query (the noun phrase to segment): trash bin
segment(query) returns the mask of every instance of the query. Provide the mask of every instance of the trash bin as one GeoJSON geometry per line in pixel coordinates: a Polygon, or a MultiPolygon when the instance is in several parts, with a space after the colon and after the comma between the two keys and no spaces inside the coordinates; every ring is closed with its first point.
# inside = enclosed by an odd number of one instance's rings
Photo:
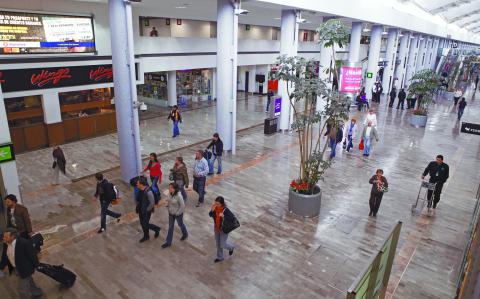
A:
{"type": "Polygon", "coordinates": [[[264,126],[264,133],[265,135],[269,135],[273,134],[277,132],[277,128],[278,118],[274,117],[275,118],[269,118],[265,119],[264,126]]]}

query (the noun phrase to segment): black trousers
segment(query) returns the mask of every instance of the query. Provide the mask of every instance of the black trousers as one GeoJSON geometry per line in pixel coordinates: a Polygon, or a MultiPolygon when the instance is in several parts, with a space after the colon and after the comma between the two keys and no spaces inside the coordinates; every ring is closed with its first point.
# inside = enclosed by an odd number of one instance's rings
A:
{"type": "Polygon", "coordinates": [[[437,205],[440,200],[440,196],[442,191],[443,185],[445,183],[437,182],[435,190],[428,190],[427,195],[428,203],[428,207],[431,207],[432,203],[432,194],[433,196],[433,208],[435,209],[437,205]]]}
{"type": "Polygon", "coordinates": [[[379,193],[371,192],[370,200],[369,201],[370,209],[370,213],[373,213],[374,217],[376,215],[378,211],[382,200],[383,194],[384,193],[379,193]]]}
{"type": "Polygon", "coordinates": [[[143,233],[144,233],[144,238],[149,238],[149,230],[151,230],[155,232],[160,230],[160,227],[156,225],[152,224],[149,223],[152,213],[150,212],[146,212],[148,213],[139,213],[139,218],[143,233]]]}
{"type": "Polygon", "coordinates": [[[395,97],[390,97],[389,107],[393,107],[394,101],[395,101],[395,97]]]}
{"type": "Polygon", "coordinates": [[[121,217],[121,214],[119,213],[114,212],[108,209],[110,204],[109,202],[100,201],[101,207],[101,228],[106,229],[106,216],[111,216],[109,217],[117,218],[121,217]]]}
{"type": "Polygon", "coordinates": [[[404,109],[404,99],[402,100],[400,99],[398,100],[397,109],[401,106],[401,109],[404,109]]]}

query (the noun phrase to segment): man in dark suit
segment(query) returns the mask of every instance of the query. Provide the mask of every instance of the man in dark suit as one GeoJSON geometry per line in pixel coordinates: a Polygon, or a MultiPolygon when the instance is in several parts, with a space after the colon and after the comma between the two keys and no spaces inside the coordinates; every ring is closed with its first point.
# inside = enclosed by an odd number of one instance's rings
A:
{"type": "Polygon", "coordinates": [[[155,232],[154,237],[158,239],[161,228],[158,226],[150,223],[151,216],[154,211],[154,207],[155,203],[153,192],[150,187],[148,187],[147,179],[144,177],[139,177],[137,183],[137,187],[140,191],[138,196],[139,200],[136,207],[136,212],[139,216],[139,218],[143,233],[143,238],[138,241],[142,243],[149,240],[149,231],[151,230],[155,232]]]}
{"type": "Polygon", "coordinates": [[[5,204],[7,208],[7,227],[15,228],[20,236],[27,239],[31,236],[32,232],[32,227],[31,222],[28,211],[26,207],[18,203],[16,196],[12,194],[10,194],[5,197],[5,204]]]}
{"type": "Polygon", "coordinates": [[[428,200],[428,207],[430,208],[432,204],[432,194],[434,198],[433,201],[433,209],[436,209],[439,201],[443,186],[449,177],[449,166],[443,162],[444,157],[441,155],[437,155],[436,160],[429,163],[425,169],[422,175],[422,180],[429,174],[429,182],[436,184],[435,190],[428,190],[427,196],[428,200]]]}
{"type": "Polygon", "coordinates": [[[3,240],[4,244],[0,264],[0,269],[3,271],[7,266],[11,275],[14,270],[19,277],[18,289],[19,297],[22,298],[40,298],[43,294],[43,292],[35,283],[32,276],[39,264],[39,262],[31,241],[18,236],[17,230],[13,228],[7,228],[3,234],[3,240]]]}

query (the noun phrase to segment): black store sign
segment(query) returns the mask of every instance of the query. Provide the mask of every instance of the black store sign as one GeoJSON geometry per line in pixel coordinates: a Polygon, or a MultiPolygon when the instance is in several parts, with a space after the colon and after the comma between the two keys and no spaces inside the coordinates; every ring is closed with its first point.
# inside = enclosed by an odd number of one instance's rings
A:
{"type": "Polygon", "coordinates": [[[476,135],[480,135],[480,124],[470,123],[462,122],[461,128],[461,132],[464,133],[472,134],[476,135]]]}
{"type": "Polygon", "coordinates": [[[113,75],[112,64],[107,65],[99,65],[77,66],[46,68],[22,69],[0,70],[0,81],[3,92],[12,92],[43,89],[65,87],[105,83],[109,83],[113,82],[113,75]]]}

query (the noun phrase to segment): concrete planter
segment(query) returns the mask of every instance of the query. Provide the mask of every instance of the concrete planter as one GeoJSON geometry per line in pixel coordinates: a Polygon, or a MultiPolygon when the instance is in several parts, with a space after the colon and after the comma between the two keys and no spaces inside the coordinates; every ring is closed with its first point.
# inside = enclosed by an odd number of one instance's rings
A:
{"type": "Polygon", "coordinates": [[[321,196],[322,194],[319,186],[317,185],[318,189],[318,193],[311,195],[300,194],[296,192],[291,189],[289,190],[289,194],[288,207],[289,211],[299,216],[308,217],[315,217],[319,215],[321,206],[321,196]]]}
{"type": "Polygon", "coordinates": [[[427,116],[423,115],[412,115],[410,118],[410,124],[416,127],[425,127],[427,122],[427,116]]]}

